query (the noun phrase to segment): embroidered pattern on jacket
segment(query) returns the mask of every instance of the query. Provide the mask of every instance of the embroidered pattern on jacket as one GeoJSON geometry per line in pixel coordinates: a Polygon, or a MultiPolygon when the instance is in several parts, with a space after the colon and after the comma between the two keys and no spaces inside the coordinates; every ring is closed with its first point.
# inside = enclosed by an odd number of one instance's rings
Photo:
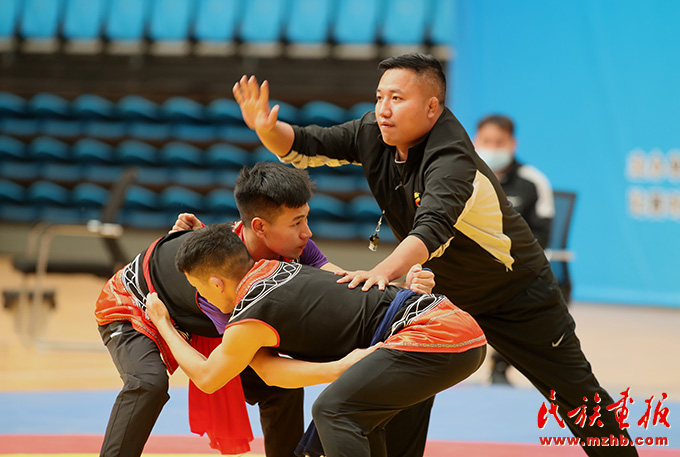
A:
{"type": "Polygon", "coordinates": [[[429,294],[427,295],[422,295],[412,303],[407,306],[402,315],[402,317],[393,323],[391,329],[389,336],[396,334],[400,330],[408,325],[421,315],[429,311],[446,299],[446,296],[429,294]]]}
{"type": "Polygon", "coordinates": [[[297,275],[302,266],[299,264],[274,261],[267,261],[258,266],[256,263],[256,268],[242,281],[237,290],[237,303],[232,313],[232,318],[236,316],[242,311],[253,305],[268,295],[272,291],[285,284],[297,275]],[[271,272],[271,266],[276,266],[275,270],[271,272]],[[264,278],[263,276],[257,272],[265,272],[264,278]],[[244,297],[239,300],[238,297],[242,295],[244,297]]]}

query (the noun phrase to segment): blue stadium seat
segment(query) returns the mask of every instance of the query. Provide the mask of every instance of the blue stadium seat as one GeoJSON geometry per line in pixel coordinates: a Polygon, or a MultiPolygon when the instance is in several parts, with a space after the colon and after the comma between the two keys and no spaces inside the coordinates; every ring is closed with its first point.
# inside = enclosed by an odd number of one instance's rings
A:
{"type": "Polygon", "coordinates": [[[454,0],[434,0],[433,19],[429,36],[430,41],[435,45],[446,46],[451,46],[453,39],[453,30],[455,22],[455,9],[454,0]]]}
{"type": "Polygon", "coordinates": [[[18,116],[25,115],[28,111],[27,107],[27,103],[25,99],[17,95],[5,92],[0,92],[0,117],[11,116],[18,116]]]}
{"type": "Polygon", "coordinates": [[[151,40],[158,41],[173,41],[188,40],[189,36],[189,27],[194,15],[194,0],[154,0],[152,7],[150,19],[149,36],[151,40]]]}
{"type": "Polygon", "coordinates": [[[315,182],[315,187],[318,191],[330,193],[351,193],[358,192],[360,188],[359,181],[364,178],[351,174],[343,173],[334,169],[332,170],[326,170],[327,167],[323,167],[319,168],[314,168],[309,170],[310,174],[310,178],[315,182]]]}
{"type": "Polygon", "coordinates": [[[209,187],[215,185],[215,175],[213,170],[208,169],[186,168],[177,168],[169,171],[169,181],[177,185],[187,187],[209,187]]]}
{"type": "MultiPolygon", "coordinates": [[[[293,124],[299,124],[299,110],[294,106],[287,103],[276,100],[270,100],[270,106],[279,105],[278,119],[285,122],[293,124]]],[[[239,116],[240,114],[240,107],[239,109],[239,116]]]]}
{"type": "Polygon", "coordinates": [[[23,204],[26,200],[26,189],[22,186],[12,181],[5,179],[0,179],[0,203],[23,204]]]}
{"type": "Polygon", "coordinates": [[[70,201],[69,191],[67,189],[52,182],[41,180],[33,183],[28,189],[27,198],[30,203],[36,205],[50,205],[67,206],[70,201]]]}
{"type": "Polygon", "coordinates": [[[237,102],[233,99],[219,98],[209,103],[205,109],[206,111],[206,117],[213,122],[220,123],[244,124],[240,108],[237,102]]]}
{"type": "Polygon", "coordinates": [[[80,118],[89,119],[100,119],[109,120],[115,118],[116,114],[115,109],[115,104],[109,100],[93,94],[84,94],[77,97],[71,104],[71,108],[74,115],[80,118]]]}
{"type": "Polygon", "coordinates": [[[70,102],[61,97],[48,93],[38,93],[32,97],[28,103],[29,110],[34,116],[46,118],[53,117],[67,117],[71,114],[70,109],[70,102]]]}
{"type": "Polygon", "coordinates": [[[39,125],[39,130],[42,135],[60,137],[76,137],[82,135],[83,127],[82,123],[79,120],[65,119],[48,118],[42,120],[39,125]]]}
{"type": "Polygon", "coordinates": [[[114,148],[107,144],[97,140],[89,138],[85,138],[76,142],[71,149],[71,155],[74,161],[81,163],[103,163],[105,164],[114,162],[114,148]]]}
{"type": "Polygon", "coordinates": [[[202,156],[204,151],[194,146],[180,142],[171,142],[165,144],[159,151],[160,164],[172,166],[187,167],[201,167],[203,164],[202,156]]]}
{"type": "Polygon", "coordinates": [[[82,176],[83,180],[95,183],[111,184],[118,181],[122,175],[123,170],[123,166],[108,165],[91,164],[83,166],[82,176]]]}
{"type": "Polygon", "coordinates": [[[425,42],[426,27],[431,16],[431,9],[430,0],[391,0],[390,7],[386,9],[385,17],[381,35],[383,42],[388,45],[421,45],[425,42]]]}
{"type": "Polygon", "coordinates": [[[196,10],[195,0],[154,0],[150,21],[149,32],[149,37],[153,42],[150,49],[152,54],[163,55],[187,55],[191,49],[191,45],[189,41],[190,35],[190,29],[193,23],[196,10]]]}
{"type": "Polygon", "coordinates": [[[125,226],[143,229],[162,229],[166,230],[170,229],[176,218],[177,213],[170,211],[170,212],[135,210],[123,210],[122,222],[125,226]]]}
{"type": "Polygon", "coordinates": [[[243,144],[256,144],[260,142],[256,133],[244,124],[243,126],[233,125],[228,125],[217,128],[216,138],[232,143],[243,144]]]}
{"type": "Polygon", "coordinates": [[[71,192],[71,201],[74,206],[81,207],[91,207],[100,208],[105,205],[109,197],[109,190],[100,186],[90,183],[82,183],[75,186],[71,192]]]}
{"type": "Polygon", "coordinates": [[[330,126],[340,124],[347,120],[347,113],[343,108],[331,103],[323,101],[312,101],[305,104],[300,110],[300,122],[304,125],[311,125],[330,126]]]}
{"type": "Polygon", "coordinates": [[[328,195],[318,193],[313,195],[309,203],[310,209],[310,220],[339,220],[348,219],[349,213],[348,215],[347,205],[341,200],[328,195]]]}
{"type": "Polygon", "coordinates": [[[205,121],[204,106],[196,101],[183,97],[171,97],[164,102],[160,107],[163,117],[172,121],[180,121],[203,122],[205,121]]]}
{"type": "Polygon", "coordinates": [[[34,160],[47,162],[50,161],[66,161],[70,160],[69,146],[66,144],[60,141],[50,137],[36,137],[28,146],[28,152],[30,157],[34,160]]]}
{"type": "Polygon", "coordinates": [[[82,166],[78,164],[49,162],[44,164],[41,168],[39,175],[41,179],[58,183],[75,183],[81,181],[83,175],[82,170],[82,166]]]}
{"type": "Polygon", "coordinates": [[[62,33],[65,39],[76,41],[95,41],[99,39],[102,31],[103,21],[107,12],[108,4],[108,0],[66,0],[64,19],[62,29],[62,33]]]}
{"type": "Polygon", "coordinates": [[[98,138],[115,139],[127,136],[127,132],[128,128],[125,122],[121,121],[92,119],[82,121],[83,128],[82,133],[87,136],[98,138]]]}
{"type": "Polygon", "coordinates": [[[209,124],[182,122],[172,123],[170,132],[172,137],[179,140],[190,141],[198,141],[209,142],[214,141],[217,135],[217,125],[209,124]]]}
{"type": "Polygon", "coordinates": [[[348,119],[359,119],[365,114],[370,111],[375,111],[375,103],[367,102],[359,102],[348,109],[347,114],[348,119]]]}
{"type": "Polygon", "coordinates": [[[27,153],[25,144],[21,141],[9,136],[0,135],[0,160],[19,160],[27,158],[27,153]]]}
{"type": "Polygon", "coordinates": [[[160,186],[167,186],[170,182],[170,170],[165,167],[139,167],[137,170],[137,182],[139,182],[147,185],[160,186]]]}
{"type": "Polygon", "coordinates": [[[356,233],[356,224],[350,222],[346,222],[319,220],[314,220],[310,222],[310,228],[315,239],[323,239],[341,241],[352,240],[357,238],[356,233]]]}
{"type": "Polygon", "coordinates": [[[0,117],[0,132],[17,136],[33,136],[39,133],[40,122],[37,119],[31,118],[5,117],[5,118],[0,117]]]}
{"type": "Polygon", "coordinates": [[[157,210],[159,205],[158,202],[158,197],[156,193],[151,190],[135,185],[131,185],[126,191],[123,208],[129,209],[157,210]]]}
{"type": "Polygon", "coordinates": [[[249,163],[249,153],[243,149],[229,144],[221,143],[210,146],[205,152],[205,160],[206,166],[215,169],[226,168],[238,170],[249,163]]]}
{"type": "Polygon", "coordinates": [[[199,0],[198,9],[194,29],[194,37],[198,42],[219,43],[224,43],[233,41],[236,34],[236,27],[239,22],[242,2],[238,0],[199,0]]]}
{"type": "Polygon", "coordinates": [[[143,97],[134,95],[129,95],[121,98],[116,105],[118,114],[124,118],[134,120],[146,120],[155,121],[160,120],[160,113],[158,105],[154,102],[143,97]]]}
{"type": "Polygon", "coordinates": [[[133,165],[157,165],[158,163],[157,151],[155,147],[143,142],[135,140],[125,140],[118,145],[116,149],[117,159],[119,163],[133,165]]]}
{"type": "Polygon", "coordinates": [[[193,212],[201,211],[203,208],[203,196],[196,192],[186,188],[178,186],[170,186],[163,190],[159,195],[159,203],[161,208],[165,210],[193,212]]]}
{"type": "Polygon", "coordinates": [[[128,135],[131,137],[148,140],[165,140],[171,137],[171,128],[170,124],[163,122],[150,122],[139,121],[135,122],[131,122],[128,126],[128,135]]]}
{"type": "Polygon", "coordinates": [[[32,161],[28,162],[22,161],[0,161],[0,177],[8,178],[13,180],[22,181],[32,181],[38,178],[43,165],[42,163],[32,161]]]}
{"type": "Polygon", "coordinates": [[[354,45],[359,44],[372,44],[376,42],[379,25],[379,0],[343,0],[339,2],[339,8],[335,20],[333,32],[333,38],[337,43],[354,45]]]}
{"type": "Polygon", "coordinates": [[[249,159],[250,165],[254,165],[258,163],[265,162],[271,162],[278,163],[280,162],[276,155],[268,150],[265,146],[260,146],[251,152],[249,159]]]}
{"type": "Polygon", "coordinates": [[[60,21],[63,13],[63,0],[24,0],[24,7],[21,22],[20,31],[21,35],[27,39],[36,40],[48,40],[56,38],[60,21]]]}
{"type": "Polygon", "coordinates": [[[375,222],[376,224],[382,213],[382,211],[373,196],[362,195],[354,198],[348,204],[348,208],[350,216],[353,220],[364,222],[375,222]]]}
{"type": "Polygon", "coordinates": [[[143,39],[148,23],[150,12],[150,2],[147,0],[110,0],[111,4],[105,23],[105,35],[109,40],[127,42],[135,42],[143,39]]]}
{"type": "Polygon", "coordinates": [[[226,189],[215,189],[207,194],[205,198],[205,210],[209,212],[223,217],[223,221],[237,219],[239,216],[238,210],[235,199],[232,192],[226,189]]]}
{"type": "Polygon", "coordinates": [[[38,210],[35,206],[27,205],[0,204],[0,220],[11,222],[35,222],[38,218],[38,210]]]}
{"type": "Polygon", "coordinates": [[[14,36],[17,29],[19,13],[20,13],[22,0],[5,0],[0,3],[0,51],[7,51],[13,49],[14,36]]]}
{"type": "Polygon", "coordinates": [[[267,43],[278,42],[281,36],[282,26],[285,20],[285,15],[287,4],[286,0],[251,0],[245,3],[245,9],[241,23],[240,33],[240,37],[244,42],[257,43],[267,43]]]}
{"type": "Polygon", "coordinates": [[[326,42],[329,36],[329,31],[330,21],[332,16],[334,3],[332,0],[291,0],[291,5],[289,13],[289,19],[284,35],[286,40],[291,43],[298,44],[321,44],[326,42]]]}
{"type": "Polygon", "coordinates": [[[214,177],[213,182],[217,185],[226,187],[233,188],[236,180],[238,176],[238,172],[234,170],[214,170],[214,177]]]}
{"type": "Polygon", "coordinates": [[[62,207],[45,204],[38,209],[38,219],[42,221],[57,224],[83,224],[89,220],[97,217],[98,211],[94,209],[89,210],[68,206],[70,207],[62,207]]]}

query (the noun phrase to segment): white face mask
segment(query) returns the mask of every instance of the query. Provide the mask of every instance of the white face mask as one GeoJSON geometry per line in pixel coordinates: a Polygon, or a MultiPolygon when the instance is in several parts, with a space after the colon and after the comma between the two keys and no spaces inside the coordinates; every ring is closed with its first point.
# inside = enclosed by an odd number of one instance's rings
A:
{"type": "Polygon", "coordinates": [[[480,147],[481,148],[476,148],[478,155],[482,158],[492,171],[497,172],[502,171],[512,163],[513,159],[513,154],[511,150],[501,148],[497,149],[480,147]]]}

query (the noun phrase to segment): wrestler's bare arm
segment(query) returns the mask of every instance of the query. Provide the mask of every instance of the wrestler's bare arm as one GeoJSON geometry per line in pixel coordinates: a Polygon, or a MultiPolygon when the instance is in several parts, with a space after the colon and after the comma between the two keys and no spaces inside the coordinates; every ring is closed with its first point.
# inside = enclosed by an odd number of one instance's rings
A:
{"type": "Polygon", "coordinates": [[[319,363],[298,360],[279,355],[275,349],[263,348],[256,354],[250,364],[260,377],[269,385],[287,388],[295,388],[333,382],[351,366],[371,353],[376,349],[382,346],[382,342],[369,348],[356,349],[343,358],[336,361],[319,363]]]}
{"type": "Polygon", "coordinates": [[[147,313],[160,332],[181,368],[199,389],[207,393],[213,393],[243,371],[261,348],[276,345],[278,340],[276,333],[269,327],[257,321],[249,321],[230,326],[225,330],[221,344],[207,358],[194,349],[180,334],[175,328],[165,306],[154,292],[147,296],[147,313]]]}

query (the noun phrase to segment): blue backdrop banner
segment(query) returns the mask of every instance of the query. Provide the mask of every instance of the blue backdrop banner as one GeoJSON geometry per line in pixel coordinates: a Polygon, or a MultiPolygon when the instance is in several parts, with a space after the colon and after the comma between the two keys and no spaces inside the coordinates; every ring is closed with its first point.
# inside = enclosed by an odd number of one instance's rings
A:
{"type": "Polygon", "coordinates": [[[575,300],[680,306],[680,34],[678,30],[680,2],[665,0],[646,2],[630,0],[605,1],[575,0],[568,2],[481,0],[457,0],[456,5],[454,46],[456,55],[449,72],[452,83],[449,105],[473,137],[477,120],[490,112],[506,114],[516,120],[519,158],[540,168],[550,179],[555,189],[577,191],[578,199],[569,243],[577,258],[571,263],[575,300]]]}

